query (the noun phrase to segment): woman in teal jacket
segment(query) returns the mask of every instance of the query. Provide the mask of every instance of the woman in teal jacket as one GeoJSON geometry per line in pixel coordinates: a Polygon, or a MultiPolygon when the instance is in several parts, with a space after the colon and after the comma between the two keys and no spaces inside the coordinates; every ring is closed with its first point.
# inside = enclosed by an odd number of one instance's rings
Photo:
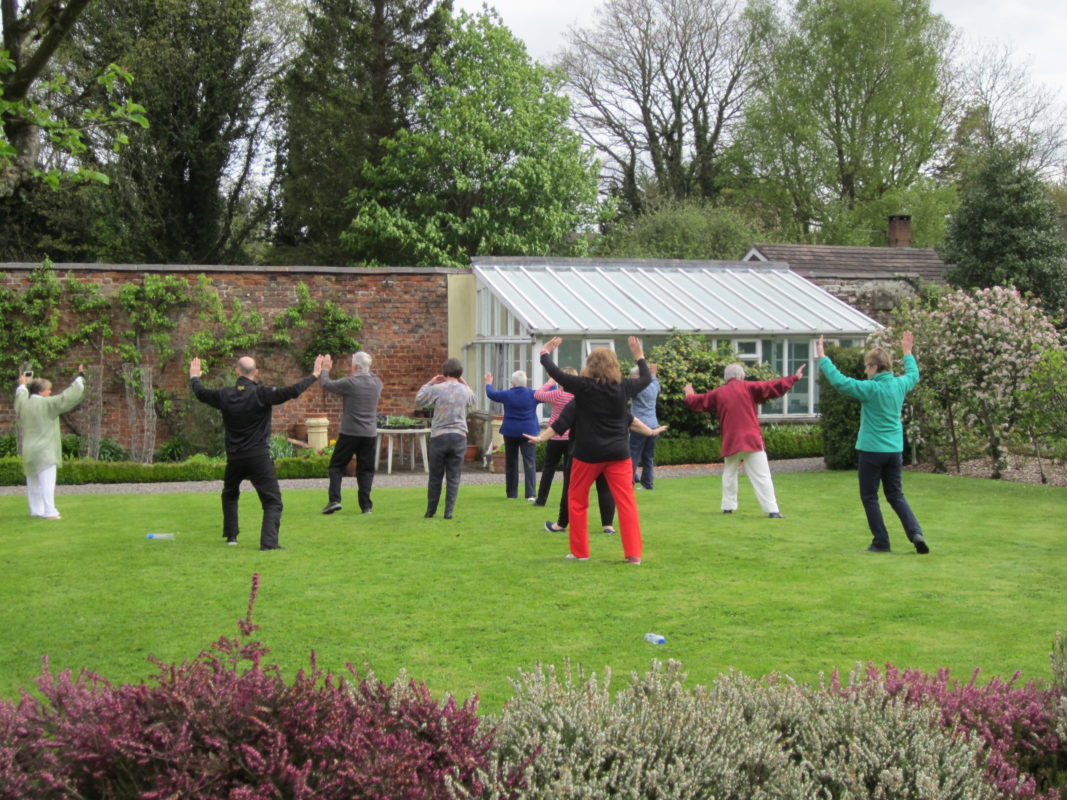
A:
{"type": "Polygon", "coordinates": [[[861,402],[861,420],[856,446],[858,453],[859,490],[873,539],[868,552],[890,553],[889,537],[883,518],[878,497],[878,489],[881,484],[887,500],[899,518],[908,538],[920,555],[930,552],[920,526],[903,494],[902,485],[903,445],[902,405],[906,396],[919,382],[918,364],[912,354],[913,336],[909,330],[901,336],[905,374],[897,377],[892,373],[890,353],[881,348],[872,349],[865,356],[866,380],[858,380],[842,375],[825,353],[823,336],[818,343],[819,369],[833,387],[861,402]]]}

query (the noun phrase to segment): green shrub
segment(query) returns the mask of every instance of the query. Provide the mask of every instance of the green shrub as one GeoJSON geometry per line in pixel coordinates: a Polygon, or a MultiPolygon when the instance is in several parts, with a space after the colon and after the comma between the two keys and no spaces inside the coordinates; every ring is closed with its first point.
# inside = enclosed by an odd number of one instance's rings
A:
{"type": "MultiPolygon", "coordinates": [[[[737,361],[737,355],[727,343],[720,347],[714,342],[700,335],[674,332],[663,345],[652,347],[647,355],[648,362],[657,364],[659,381],[661,388],[657,401],[657,416],[660,423],[669,425],[672,433],[678,435],[703,436],[713,435],[717,432],[718,420],[716,414],[694,413],[684,403],[684,386],[691,382],[698,394],[713,390],[723,384],[723,372],[726,366],[737,361]]],[[[778,375],[765,364],[745,364],[746,375],[753,380],[773,379],[778,375]]]]}
{"type": "Polygon", "coordinates": [[[128,451],[118,443],[110,439],[101,439],[99,446],[99,453],[98,460],[108,462],[126,461],[128,458],[128,451]]]}
{"type": "Polygon", "coordinates": [[[80,450],[81,442],[81,438],[76,434],[65,434],[61,436],[61,444],[62,456],[64,459],[71,458],[78,458],[81,454],[80,450]]]}
{"type": "Polygon", "coordinates": [[[660,466],[721,462],[721,438],[717,436],[711,436],[702,435],[692,437],[686,436],[667,438],[662,437],[656,442],[655,463],[660,466]]]}
{"type": "Polygon", "coordinates": [[[163,445],[154,453],[154,462],[181,462],[193,454],[193,450],[187,441],[181,437],[175,437],[163,445]]]}
{"type": "Polygon", "coordinates": [[[762,431],[767,455],[771,459],[813,458],[823,455],[823,444],[822,427],[818,424],[783,424],[763,426],[762,431]]]}
{"type": "MultiPolygon", "coordinates": [[[[821,374],[819,380],[819,400],[825,463],[829,469],[842,470],[857,468],[855,447],[860,424],[860,402],[833,388],[821,374]]],[[[826,353],[843,375],[861,380],[865,378],[864,363],[864,350],[860,348],[826,347],[826,353]]]]}
{"type": "Polygon", "coordinates": [[[298,456],[278,459],[274,462],[279,479],[327,478],[330,458],[315,454],[311,456],[298,456]]]}
{"type": "Polygon", "coordinates": [[[13,433],[0,436],[0,458],[11,457],[17,456],[17,439],[16,434],[13,433]]]}
{"type": "Polygon", "coordinates": [[[14,455],[0,457],[0,485],[10,486],[23,485],[25,481],[22,463],[21,459],[14,455]]]}

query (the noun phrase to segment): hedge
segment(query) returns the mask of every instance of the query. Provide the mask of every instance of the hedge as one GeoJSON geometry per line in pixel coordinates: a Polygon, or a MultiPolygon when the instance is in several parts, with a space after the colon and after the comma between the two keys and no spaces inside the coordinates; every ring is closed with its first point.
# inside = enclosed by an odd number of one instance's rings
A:
{"type": "MultiPolygon", "coordinates": [[[[159,462],[152,464],[123,461],[100,461],[76,458],[64,460],[58,472],[57,483],[61,485],[132,483],[152,483],[223,480],[225,465],[224,459],[196,455],[183,462],[159,462]]],[[[816,457],[823,455],[822,428],[818,425],[767,425],[762,429],[768,456],[773,459],[816,457]]],[[[661,437],[656,446],[655,463],[660,466],[721,462],[721,437],[661,437]]],[[[283,479],[328,478],[329,456],[307,455],[277,459],[275,463],[278,477],[283,479]]],[[[20,458],[9,456],[0,458],[0,485],[22,485],[25,481],[20,458]]],[[[538,448],[538,468],[543,463],[543,445],[538,448]]]]}
{"type": "MultiPolygon", "coordinates": [[[[101,462],[90,459],[70,459],[63,462],[58,471],[57,484],[62,485],[130,483],[154,483],[223,480],[226,461],[195,456],[186,461],[178,463],[101,462]]],[[[328,456],[280,458],[275,463],[279,478],[328,478],[328,456]]],[[[22,485],[25,481],[21,460],[16,457],[0,458],[0,485],[22,485]]]]}

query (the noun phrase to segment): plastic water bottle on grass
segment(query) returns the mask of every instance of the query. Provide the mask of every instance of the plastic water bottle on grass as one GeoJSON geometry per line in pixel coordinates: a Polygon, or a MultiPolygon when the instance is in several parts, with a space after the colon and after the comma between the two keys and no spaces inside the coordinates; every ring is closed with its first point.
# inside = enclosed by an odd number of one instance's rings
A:
{"type": "Polygon", "coordinates": [[[664,636],[654,633],[646,633],[644,637],[646,641],[652,644],[661,645],[665,644],[666,640],[664,636]]]}
{"type": "Polygon", "coordinates": [[[175,533],[153,533],[151,532],[146,534],[146,539],[151,540],[175,540],[175,533]]]}

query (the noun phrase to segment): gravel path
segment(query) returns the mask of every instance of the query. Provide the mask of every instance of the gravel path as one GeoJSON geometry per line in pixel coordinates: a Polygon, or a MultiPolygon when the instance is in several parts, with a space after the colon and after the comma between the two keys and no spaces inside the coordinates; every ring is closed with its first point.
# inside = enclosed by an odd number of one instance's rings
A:
{"type": "MultiPolygon", "coordinates": [[[[57,495],[112,494],[133,494],[137,493],[160,494],[222,491],[222,480],[217,481],[67,485],[57,486],[57,495]]],[[[391,474],[381,471],[375,474],[374,489],[398,487],[407,488],[426,486],[426,472],[395,471],[391,474]]],[[[714,464],[655,467],[656,480],[699,475],[720,475],[723,467],[719,464],[714,464]]],[[[812,458],[771,461],[771,473],[824,471],[825,467],[823,458],[812,458]]],[[[471,464],[464,469],[463,484],[494,484],[503,482],[503,474],[486,472],[477,464],[471,464]]],[[[288,479],[280,482],[283,489],[320,489],[324,491],[328,488],[328,478],[288,479]]],[[[25,486],[1,486],[0,496],[24,494],[25,486]]],[[[345,486],[354,485],[356,479],[345,477],[345,486]]]]}

